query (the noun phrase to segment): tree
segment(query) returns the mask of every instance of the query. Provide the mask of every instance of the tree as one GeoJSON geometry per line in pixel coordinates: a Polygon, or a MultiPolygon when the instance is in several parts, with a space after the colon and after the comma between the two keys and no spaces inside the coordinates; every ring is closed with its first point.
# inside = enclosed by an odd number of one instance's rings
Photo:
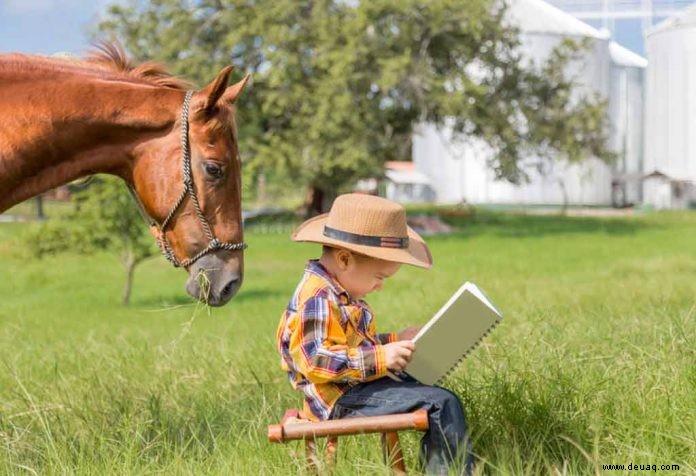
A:
{"type": "Polygon", "coordinates": [[[202,80],[227,62],[253,74],[253,92],[241,100],[241,141],[248,173],[286,173],[289,187],[308,187],[307,205],[319,209],[329,203],[333,195],[360,178],[381,173],[383,161],[410,157],[410,139],[415,125],[424,122],[452,125],[455,136],[483,138],[494,152],[489,164],[500,178],[519,183],[527,178],[520,161],[529,153],[576,162],[591,156],[610,161],[613,156],[607,148],[604,104],[600,98],[577,95],[573,80],[564,76],[564,65],[583,47],[568,40],[559,46],[547,63],[536,68],[523,65],[519,45],[519,32],[505,22],[505,3],[501,0],[402,0],[347,1],[343,0],[160,0],[148,3],[133,0],[127,5],[112,5],[100,30],[119,36],[138,58],[158,58],[170,64],[180,73],[202,80]]]}
{"type": "Polygon", "coordinates": [[[128,305],[132,289],[133,279],[136,266],[158,252],[130,195],[120,180],[114,177],[99,176],[94,178],[91,184],[74,195],[78,205],[73,215],[43,224],[28,237],[28,243],[33,252],[39,257],[69,250],[85,253],[89,253],[99,250],[109,250],[118,253],[125,270],[126,276],[122,299],[123,305],[128,305]]]}

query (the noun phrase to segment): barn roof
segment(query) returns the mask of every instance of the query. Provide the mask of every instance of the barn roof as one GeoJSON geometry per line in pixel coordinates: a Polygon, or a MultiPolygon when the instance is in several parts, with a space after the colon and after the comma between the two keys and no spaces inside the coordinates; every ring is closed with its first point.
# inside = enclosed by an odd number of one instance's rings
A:
{"type": "Polygon", "coordinates": [[[566,36],[585,37],[600,39],[609,39],[609,32],[598,30],[556,7],[542,0],[510,0],[508,13],[512,22],[525,33],[554,34],[566,36]]]}
{"type": "Polygon", "coordinates": [[[696,2],[690,6],[684,9],[681,13],[666,19],[650,28],[646,31],[645,36],[648,37],[655,34],[666,31],[671,30],[685,28],[696,28],[696,2]]]}

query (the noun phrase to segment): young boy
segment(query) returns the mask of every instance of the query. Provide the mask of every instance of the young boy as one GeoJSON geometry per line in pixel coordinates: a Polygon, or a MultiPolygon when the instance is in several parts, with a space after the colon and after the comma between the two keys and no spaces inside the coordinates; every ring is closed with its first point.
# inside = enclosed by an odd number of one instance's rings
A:
{"type": "Polygon", "coordinates": [[[291,385],[305,394],[304,412],[308,417],[317,420],[411,412],[421,408],[428,411],[430,427],[421,441],[421,459],[428,474],[447,474],[447,469],[454,461],[467,475],[471,472],[473,461],[464,413],[459,399],[448,390],[411,381],[398,382],[386,376],[388,370],[399,372],[406,367],[415,349],[412,340],[419,328],[410,327],[398,333],[377,334],[372,310],[362,298],[382,288],[384,281],[395,274],[403,263],[425,268],[431,268],[432,259],[427,246],[417,233],[407,226],[405,211],[400,205],[378,197],[358,194],[345,194],[336,199],[329,213],[307,220],[292,235],[293,240],[324,244],[321,259],[309,261],[302,279],[282,316],[277,333],[277,342],[282,358],[282,366],[288,373],[291,385]]]}

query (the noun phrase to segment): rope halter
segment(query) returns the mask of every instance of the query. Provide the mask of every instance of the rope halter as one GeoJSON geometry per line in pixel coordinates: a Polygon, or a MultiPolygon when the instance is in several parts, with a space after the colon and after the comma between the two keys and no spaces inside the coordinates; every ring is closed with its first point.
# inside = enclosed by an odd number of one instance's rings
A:
{"type": "Polygon", "coordinates": [[[191,169],[191,153],[189,139],[189,114],[190,100],[195,91],[189,90],[185,96],[181,112],[181,139],[184,188],[174,205],[160,225],[146,211],[132,184],[127,185],[134,198],[143,217],[149,225],[163,254],[174,266],[187,268],[208,253],[218,250],[238,251],[246,249],[248,245],[243,242],[222,242],[217,239],[209,223],[200,207],[193,180],[191,169]],[[193,256],[182,261],[178,260],[171,248],[165,234],[165,230],[182,204],[187,194],[191,197],[198,218],[209,241],[208,245],[193,256]]]}

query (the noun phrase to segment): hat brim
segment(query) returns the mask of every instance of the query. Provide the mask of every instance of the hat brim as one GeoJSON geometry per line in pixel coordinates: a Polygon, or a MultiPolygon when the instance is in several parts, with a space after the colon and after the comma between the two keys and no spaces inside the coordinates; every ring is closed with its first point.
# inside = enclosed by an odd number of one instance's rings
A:
{"type": "Polygon", "coordinates": [[[430,268],[433,262],[431,254],[423,239],[411,227],[407,227],[409,242],[408,248],[401,249],[361,245],[339,240],[325,236],[323,232],[328,218],[328,212],[310,219],[301,224],[290,237],[295,241],[302,242],[310,242],[347,249],[364,255],[388,261],[403,263],[423,268],[430,268]]]}

